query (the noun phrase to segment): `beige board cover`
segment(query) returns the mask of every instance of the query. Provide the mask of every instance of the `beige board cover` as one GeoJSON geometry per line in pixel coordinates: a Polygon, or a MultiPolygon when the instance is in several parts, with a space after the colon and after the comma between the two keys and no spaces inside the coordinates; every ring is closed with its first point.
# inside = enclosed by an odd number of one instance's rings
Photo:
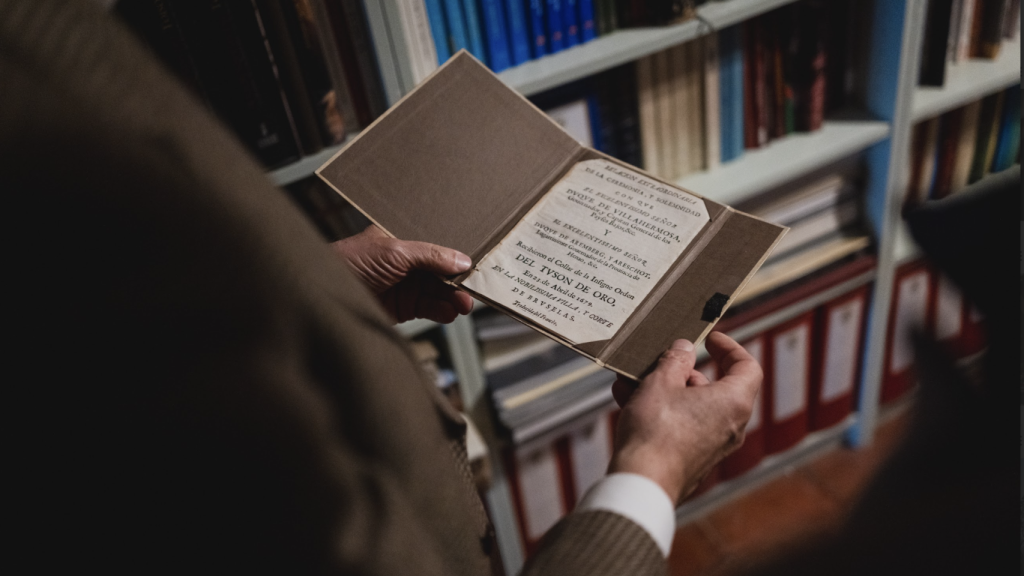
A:
{"type": "MultiPolygon", "coordinates": [[[[397,238],[430,242],[462,251],[478,263],[576,162],[599,157],[644,172],[582,145],[465,51],[461,51],[377,120],[316,172],[319,176],[386,232],[397,238]]],[[[720,314],[764,260],[786,229],[705,199],[711,222],[611,340],[573,345],[575,349],[619,373],[635,378],[645,375],[672,341],[681,337],[699,343],[718,319],[707,317],[708,304],[720,314]]],[[[517,312],[499,307],[518,320],[569,346],[565,341],[517,312]]],[[[645,173],[647,177],[675,188],[679,188],[645,173]]]]}

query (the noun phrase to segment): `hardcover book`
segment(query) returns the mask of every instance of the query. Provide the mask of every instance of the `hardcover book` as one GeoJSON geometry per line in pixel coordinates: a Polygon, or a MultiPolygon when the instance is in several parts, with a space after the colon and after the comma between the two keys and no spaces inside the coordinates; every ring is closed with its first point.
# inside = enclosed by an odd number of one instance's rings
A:
{"type": "Polygon", "coordinates": [[[472,258],[473,269],[448,281],[601,365],[636,380],[646,374],[675,339],[686,338],[699,344],[787,230],[680,188],[578,142],[466,52],[460,52],[317,170],[317,174],[384,231],[397,238],[430,242],[459,250],[472,258]]]}

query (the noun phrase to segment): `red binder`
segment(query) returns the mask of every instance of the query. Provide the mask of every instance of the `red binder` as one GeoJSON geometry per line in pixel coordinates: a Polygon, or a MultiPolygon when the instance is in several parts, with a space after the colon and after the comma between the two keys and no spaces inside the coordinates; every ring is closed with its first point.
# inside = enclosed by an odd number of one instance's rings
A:
{"type": "MultiPolygon", "coordinates": [[[[745,429],[745,439],[742,446],[723,460],[718,466],[719,480],[725,480],[736,477],[749,470],[759,463],[764,455],[764,403],[765,391],[770,385],[770,374],[765,370],[765,377],[745,429]]],[[[765,363],[765,348],[763,335],[741,344],[763,368],[765,363]]]]}
{"type": "Polygon", "coordinates": [[[542,537],[571,507],[564,491],[562,466],[555,443],[549,441],[525,446],[506,449],[504,453],[504,459],[518,521],[520,532],[527,556],[532,555],[542,537]]]}
{"type": "Polygon", "coordinates": [[[880,397],[882,403],[890,402],[900,397],[913,387],[915,377],[913,372],[914,354],[913,343],[911,337],[915,329],[928,329],[928,316],[931,298],[931,273],[923,261],[917,261],[903,265],[897,270],[893,290],[893,298],[888,320],[885,361],[880,397]]]}
{"type": "Polygon", "coordinates": [[[605,476],[610,462],[613,446],[609,414],[611,410],[609,409],[583,419],[570,429],[565,439],[565,454],[566,464],[563,468],[569,481],[565,491],[573,508],[593,485],[605,476]]]}
{"type": "Polygon", "coordinates": [[[935,340],[957,357],[962,357],[968,354],[964,349],[966,342],[965,336],[966,308],[963,296],[957,287],[948,277],[933,269],[931,290],[933,295],[928,316],[931,321],[931,333],[935,340]]]}
{"type": "Polygon", "coordinates": [[[811,372],[812,342],[814,311],[809,311],[770,331],[767,337],[766,369],[771,375],[771,385],[766,389],[765,400],[765,453],[772,454],[785,450],[800,441],[808,432],[809,385],[811,372]]]}
{"type": "Polygon", "coordinates": [[[863,335],[869,296],[869,286],[866,285],[821,306],[816,312],[814,343],[812,361],[813,369],[811,383],[810,430],[820,430],[839,423],[853,410],[856,385],[859,379],[863,346],[863,335]]]}

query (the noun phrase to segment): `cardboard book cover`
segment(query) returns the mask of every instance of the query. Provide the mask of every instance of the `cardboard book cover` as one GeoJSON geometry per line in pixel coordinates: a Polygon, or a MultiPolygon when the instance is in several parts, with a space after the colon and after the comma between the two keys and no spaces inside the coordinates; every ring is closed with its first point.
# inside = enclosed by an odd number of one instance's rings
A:
{"type": "Polygon", "coordinates": [[[683,337],[699,344],[787,230],[682,189],[581,144],[464,50],[449,60],[315,172],[389,235],[400,239],[430,242],[459,250],[473,258],[473,269],[446,281],[610,369],[636,380],[646,374],[673,340],[683,337]]]}

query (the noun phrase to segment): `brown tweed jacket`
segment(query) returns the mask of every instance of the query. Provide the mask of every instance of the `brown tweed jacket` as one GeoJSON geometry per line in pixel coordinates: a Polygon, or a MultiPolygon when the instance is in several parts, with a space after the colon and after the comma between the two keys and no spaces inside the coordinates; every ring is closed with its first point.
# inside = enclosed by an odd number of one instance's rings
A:
{"type": "MultiPolygon", "coordinates": [[[[390,326],[384,313],[312,227],[222,126],[180,87],[114,18],[89,1],[0,0],[0,191],[5,201],[6,272],[7,394],[15,443],[7,452],[8,523],[18,527],[18,537],[6,546],[33,571],[95,567],[106,573],[160,573],[485,574],[491,572],[489,526],[479,500],[464,476],[464,425],[420,374],[405,341],[390,326]]],[[[557,526],[525,572],[532,574],[655,574],[666,569],[655,544],[638,526],[612,513],[592,512],[571,516],[557,526]]]]}

